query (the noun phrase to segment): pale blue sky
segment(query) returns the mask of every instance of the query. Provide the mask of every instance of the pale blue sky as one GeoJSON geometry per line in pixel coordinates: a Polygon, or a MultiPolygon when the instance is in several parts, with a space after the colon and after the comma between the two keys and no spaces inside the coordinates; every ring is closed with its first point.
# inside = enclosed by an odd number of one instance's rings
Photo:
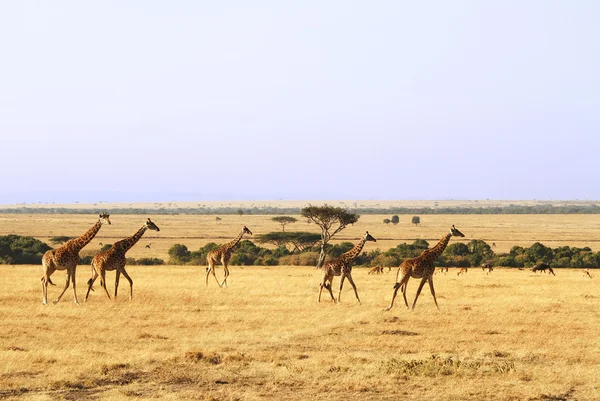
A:
{"type": "Polygon", "coordinates": [[[302,199],[600,199],[600,171],[596,157],[600,148],[600,1],[439,1],[14,1],[0,3],[0,123],[3,182],[0,203],[29,202],[302,199]]]}

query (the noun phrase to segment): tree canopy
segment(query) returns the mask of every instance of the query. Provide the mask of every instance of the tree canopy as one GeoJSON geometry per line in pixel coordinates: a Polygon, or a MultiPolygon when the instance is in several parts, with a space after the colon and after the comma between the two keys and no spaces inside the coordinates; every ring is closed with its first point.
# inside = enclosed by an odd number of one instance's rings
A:
{"type": "Polygon", "coordinates": [[[273,217],[271,220],[278,223],[282,225],[282,231],[285,231],[285,225],[297,222],[297,219],[293,217],[289,216],[276,216],[278,217],[273,217]]]}

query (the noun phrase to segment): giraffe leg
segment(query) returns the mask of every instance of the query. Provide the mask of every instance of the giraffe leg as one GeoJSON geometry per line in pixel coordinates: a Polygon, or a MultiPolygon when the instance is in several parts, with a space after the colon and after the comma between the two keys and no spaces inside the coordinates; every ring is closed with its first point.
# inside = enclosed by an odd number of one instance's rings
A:
{"type": "MultiPolygon", "coordinates": [[[[407,280],[411,277],[409,276],[403,276],[400,280],[395,283],[394,288],[393,296],[390,304],[386,310],[387,311],[388,311],[393,307],[394,301],[397,295],[398,290],[402,288],[402,291],[406,302],[405,292],[407,280]]],[[[407,303],[407,307],[408,309],[408,305],[407,303]]]]}
{"type": "Polygon", "coordinates": [[[92,279],[91,277],[89,281],[88,279],[88,288],[84,301],[85,302],[87,301],[90,291],[92,288],[93,284],[97,278],[98,276],[98,275],[95,269],[92,269],[92,279]]]}
{"type": "Polygon", "coordinates": [[[415,299],[412,306],[412,310],[414,310],[417,300],[424,285],[427,280],[427,277],[423,277],[417,291],[415,299]]]}
{"type": "Polygon", "coordinates": [[[105,270],[101,270],[100,275],[100,284],[103,289],[104,289],[106,294],[110,301],[111,298],[108,292],[106,285],[105,274],[105,270]]]}
{"type": "Polygon", "coordinates": [[[351,275],[351,273],[347,274],[348,280],[352,286],[354,290],[358,303],[361,304],[361,302],[359,298],[356,286],[351,275]]]}
{"type": "Polygon", "coordinates": [[[124,268],[122,268],[122,273],[125,278],[129,281],[130,285],[130,302],[132,301],[133,295],[133,282],[132,280],[124,268]]]}
{"type": "Polygon", "coordinates": [[[54,271],[54,269],[52,269],[48,268],[41,279],[42,286],[43,292],[43,304],[46,305],[48,304],[48,299],[47,288],[49,283],[53,285],[54,285],[51,280],[50,276],[54,271]]]}
{"type": "Polygon", "coordinates": [[[433,297],[436,307],[438,311],[440,310],[437,302],[434,287],[432,278],[431,276],[428,278],[428,282],[430,287],[430,291],[433,297]]]}
{"type": "Polygon", "coordinates": [[[221,284],[221,288],[224,284],[226,288],[227,287],[227,283],[226,281],[229,274],[228,265],[228,260],[223,260],[222,262],[224,269],[224,278],[221,284]]]}
{"type": "Polygon", "coordinates": [[[74,296],[74,303],[78,305],[79,305],[77,297],[76,288],[76,267],[74,267],[73,270],[71,277],[72,281],[73,292],[74,296]]]}
{"type": "Polygon", "coordinates": [[[65,286],[63,290],[57,298],[53,303],[55,304],[59,302],[63,295],[66,291],[68,289],[71,277],[71,273],[70,269],[67,269],[67,275],[66,282],[65,286]]]}
{"type": "Polygon", "coordinates": [[[121,273],[120,269],[116,269],[115,284],[115,291],[114,296],[115,300],[117,298],[118,288],[121,273]]]}
{"type": "Polygon", "coordinates": [[[346,278],[346,275],[342,273],[340,280],[340,285],[338,297],[337,303],[340,303],[341,301],[341,294],[345,278],[346,278]]]}

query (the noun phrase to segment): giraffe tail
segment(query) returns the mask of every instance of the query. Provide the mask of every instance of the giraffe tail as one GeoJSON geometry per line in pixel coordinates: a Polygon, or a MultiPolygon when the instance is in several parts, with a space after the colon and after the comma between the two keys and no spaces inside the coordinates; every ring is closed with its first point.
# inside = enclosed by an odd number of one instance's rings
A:
{"type": "Polygon", "coordinates": [[[52,286],[56,286],[52,281],[49,276],[48,278],[48,283],[52,285],[52,286]]]}
{"type": "Polygon", "coordinates": [[[95,291],[92,286],[92,278],[90,278],[87,283],[87,284],[89,288],[92,292],[96,292],[95,291]]]}

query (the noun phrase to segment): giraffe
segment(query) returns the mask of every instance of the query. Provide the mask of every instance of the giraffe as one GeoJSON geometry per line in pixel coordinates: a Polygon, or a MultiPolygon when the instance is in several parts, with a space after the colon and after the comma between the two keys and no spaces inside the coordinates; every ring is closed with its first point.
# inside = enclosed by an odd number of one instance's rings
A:
{"type": "Polygon", "coordinates": [[[341,276],[340,285],[337,303],[341,302],[341,294],[345,278],[347,277],[354,290],[358,303],[361,303],[358,295],[356,286],[351,276],[352,266],[352,262],[361,252],[364,246],[365,242],[370,241],[376,242],[376,239],[371,236],[367,231],[359,243],[357,244],[350,250],[341,255],[337,258],[325,264],[322,269],[322,281],[320,284],[318,302],[320,302],[322,290],[324,287],[328,289],[333,301],[336,302],[336,301],[332,292],[332,280],[334,276],[341,276]]]}
{"type": "Polygon", "coordinates": [[[41,279],[43,294],[43,304],[47,305],[48,301],[47,288],[49,283],[54,285],[49,277],[57,270],[67,270],[67,277],[64,289],[54,302],[54,304],[58,303],[72,281],[75,304],[79,304],[77,299],[75,273],[77,265],[79,262],[79,251],[91,241],[98,232],[103,224],[111,224],[108,213],[103,213],[99,215],[99,220],[85,233],[81,236],[70,240],[60,247],[46,252],[42,259],[43,275],[41,279]]]}
{"type": "Polygon", "coordinates": [[[87,281],[88,289],[84,301],[87,301],[90,291],[95,280],[100,276],[100,285],[105,291],[110,301],[110,296],[106,287],[105,272],[116,270],[115,285],[115,299],[117,295],[120,273],[130,282],[130,301],[132,301],[133,293],[133,281],[125,270],[126,258],[126,252],[135,245],[148,229],[156,231],[160,231],[159,227],[157,226],[148,218],[145,224],[133,235],[117,242],[111,246],[108,250],[96,254],[92,260],[92,277],[87,281]]]}
{"type": "Polygon", "coordinates": [[[429,282],[430,290],[436,306],[439,312],[439,308],[436,298],[433,284],[434,262],[443,252],[452,236],[465,237],[453,224],[449,231],[433,248],[425,250],[422,254],[415,258],[405,260],[398,269],[393,296],[390,304],[386,310],[390,310],[393,306],[394,301],[398,291],[401,287],[405,303],[407,308],[409,307],[406,297],[406,290],[407,284],[410,278],[421,278],[421,282],[419,286],[411,309],[414,310],[416,303],[425,282],[429,282]]]}
{"type": "Polygon", "coordinates": [[[231,241],[208,253],[207,258],[208,267],[206,269],[206,286],[208,286],[208,278],[211,271],[220,288],[227,285],[226,281],[229,274],[228,265],[232,252],[232,248],[240,241],[244,234],[252,235],[252,233],[245,225],[239,235],[231,241]],[[215,264],[219,262],[224,266],[224,279],[220,284],[216,277],[215,268],[215,264]]]}
{"type": "Polygon", "coordinates": [[[382,274],[384,269],[382,266],[376,266],[374,267],[368,271],[368,274],[382,274]]]}

